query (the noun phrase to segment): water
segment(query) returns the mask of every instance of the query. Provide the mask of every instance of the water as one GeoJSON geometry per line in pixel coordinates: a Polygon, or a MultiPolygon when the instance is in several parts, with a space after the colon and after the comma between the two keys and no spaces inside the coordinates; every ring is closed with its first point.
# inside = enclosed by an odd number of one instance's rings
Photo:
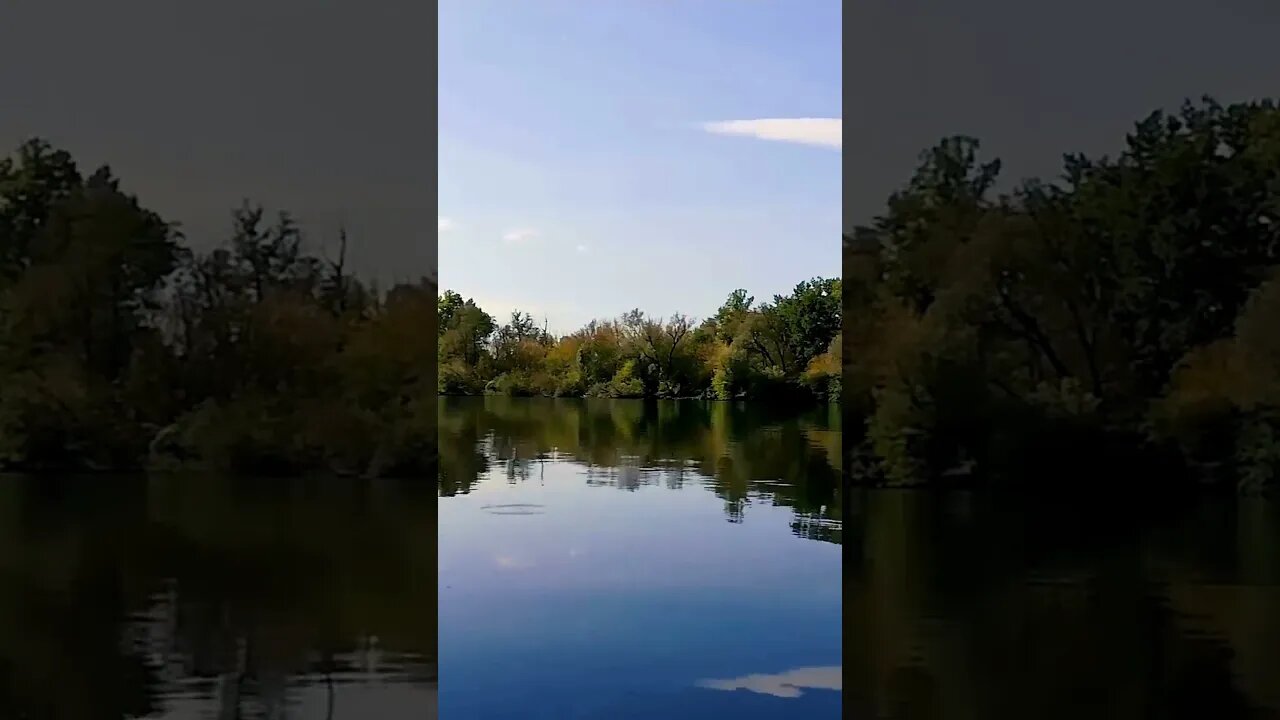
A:
{"type": "Polygon", "coordinates": [[[435,497],[428,486],[354,481],[221,480],[206,478],[9,478],[0,478],[0,717],[68,720],[130,718],[428,719],[436,717],[435,497]]]}
{"type": "Polygon", "coordinates": [[[791,416],[745,405],[664,402],[482,398],[440,400],[440,713],[445,718],[491,719],[656,718],[839,718],[841,709],[841,533],[838,416],[829,410],[791,416]]]}
{"type": "Polygon", "coordinates": [[[1034,501],[1006,495],[867,490],[850,498],[846,609],[849,627],[847,704],[856,718],[973,720],[1187,718],[1280,718],[1280,502],[1254,498],[1123,499],[1096,495],[1083,499],[1050,498],[1034,501]]]}

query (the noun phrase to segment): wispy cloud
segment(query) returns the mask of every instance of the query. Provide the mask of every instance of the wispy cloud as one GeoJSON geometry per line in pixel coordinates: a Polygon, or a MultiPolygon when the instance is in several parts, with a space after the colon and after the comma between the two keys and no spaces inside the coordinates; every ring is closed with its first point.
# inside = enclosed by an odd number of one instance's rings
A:
{"type": "Polygon", "coordinates": [[[526,560],[510,555],[499,555],[494,558],[495,565],[504,569],[523,569],[531,567],[532,563],[526,560]]]}
{"type": "Polygon", "coordinates": [[[579,253],[585,253],[589,251],[589,247],[584,244],[578,244],[575,249],[579,253]]]}
{"type": "Polygon", "coordinates": [[[506,232],[502,237],[503,241],[509,243],[524,243],[537,238],[541,235],[538,230],[527,228],[518,228],[506,232]]]}
{"type": "Polygon", "coordinates": [[[702,680],[696,684],[704,688],[731,691],[742,689],[757,693],[786,698],[800,697],[805,689],[817,689],[838,691],[842,690],[842,666],[824,666],[799,668],[775,674],[754,674],[736,678],[720,680],[702,680]]]}
{"type": "Polygon", "coordinates": [[[456,228],[455,222],[450,218],[443,216],[438,216],[438,232],[447,232],[456,228]]]}
{"type": "Polygon", "coordinates": [[[732,120],[703,123],[702,129],[713,134],[745,136],[764,140],[802,144],[841,149],[842,145],[842,118],[772,118],[766,119],[732,120]]]}

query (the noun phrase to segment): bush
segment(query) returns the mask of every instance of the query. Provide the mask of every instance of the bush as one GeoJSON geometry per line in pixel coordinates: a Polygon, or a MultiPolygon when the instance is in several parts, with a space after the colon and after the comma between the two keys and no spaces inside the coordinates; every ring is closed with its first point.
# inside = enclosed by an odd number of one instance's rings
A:
{"type": "Polygon", "coordinates": [[[935,469],[928,461],[929,447],[934,431],[932,410],[914,398],[909,388],[898,386],[883,389],[876,394],[877,405],[868,425],[868,444],[878,462],[877,474],[882,475],[885,481],[894,485],[913,485],[932,479],[935,469]]]}
{"type": "Polygon", "coordinates": [[[563,376],[556,381],[553,393],[555,397],[579,397],[583,395],[585,391],[584,379],[581,372],[576,369],[571,369],[563,376]]]}
{"type": "Polygon", "coordinates": [[[52,366],[37,372],[15,373],[2,380],[4,392],[0,396],[0,468],[68,471],[135,468],[140,466],[148,441],[148,429],[131,417],[108,388],[86,386],[72,367],[52,366]]]}
{"type": "Polygon", "coordinates": [[[479,393],[484,387],[474,370],[468,367],[459,360],[454,360],[439,365],[438,384],[438,393],[448,395],[467,395],[479,393]]]}
{"type": "Polygon", "coordinates": [[[1239,489],[1249,491],[1260,490],[1280,481],[1280,411],[1274,408],[1258,409],[1242,417],[1240,422],[1234,459],[1237,467],[1239,489]]]}
{"type": "Polygon", "coordinates": [[[207,402],[180,418],[175,425],[161,432],[152,444],[151,465],[159,467],[198,465],[210,469],[238,474],[271,476],[295,474],[310,466],[318,465],[319,451],[308,452],[296,414],[268,399],[239,397],[225,402],[207,402]]]}
{"type": "Polygon", "coordinates": [[[628,360],[609,383],[609,396],[616,398],[642,398],[645,394],[643,382],[635,374],[635,360],[628,360]]]}

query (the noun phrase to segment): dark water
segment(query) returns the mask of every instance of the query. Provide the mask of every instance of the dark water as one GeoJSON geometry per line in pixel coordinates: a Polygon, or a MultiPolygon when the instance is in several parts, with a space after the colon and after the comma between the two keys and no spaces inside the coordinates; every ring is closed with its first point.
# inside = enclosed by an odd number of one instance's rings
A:
{"type": "Polygon", "coordinates": [[[233,481],[187,478],[0,479],[0,718],[58,719],[177,718],[434,719],[436,675],[435,497],[430,487],[360,482],[233,481]]]}
{"type": "Polygon", "coordinates": [[[1002,720],[1007,719],[1280,718],[1280,502],[1251,498],[1127,500],[1095,496],[1087,501],[894,491],[868,491],[852,496],[845,610],[852,644],[846,646],[846,704],[855,718],[1002,720]]]}
{"type": "Polygon", "coordinates": [[[484,398],[440,400],[441,482],[439,503],[441,715],[447,718],[489,719],[658,718],[839,718],[841,709],[841,538],[838,417],[826,410],[791,417],[741,405],[674,402],[537,400],[484,398]]]}

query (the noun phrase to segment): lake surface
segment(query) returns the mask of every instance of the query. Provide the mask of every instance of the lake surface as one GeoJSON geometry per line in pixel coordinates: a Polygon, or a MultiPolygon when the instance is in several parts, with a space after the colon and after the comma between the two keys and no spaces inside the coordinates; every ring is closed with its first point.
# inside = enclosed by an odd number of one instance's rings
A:
{"type": "Polygon", "coordinates": [[[793,415],[730,403],[485,398],[440,399],[439,597],[440,713],[446,718],[535,720],[693,718],[837,718],[841,716],[841,522],[839,484],[840,422],[834,409],[793,415]]]}
{"type": "Polygon", "coordinates": [[[195,477],[58,479],[0,477],[0,718],[87,720],[145,717],[183,719],[281,718],[355,720],[436,718],[436,497],[427,483],[255,480],[233,481],[195,477]]]}
{"type": "Polygon", "coordinates": [[[1254,498],[1122,499],[1096,495],[1085,501],[1054,498],[1031,500],[1015,496],[887,490],[856,492],[850,499],[846,605],[848,629],[846,702],[854,718],[975,720],[1184,718],[1188,719],[1280,718],[1280,502],[1254,498]]]}

